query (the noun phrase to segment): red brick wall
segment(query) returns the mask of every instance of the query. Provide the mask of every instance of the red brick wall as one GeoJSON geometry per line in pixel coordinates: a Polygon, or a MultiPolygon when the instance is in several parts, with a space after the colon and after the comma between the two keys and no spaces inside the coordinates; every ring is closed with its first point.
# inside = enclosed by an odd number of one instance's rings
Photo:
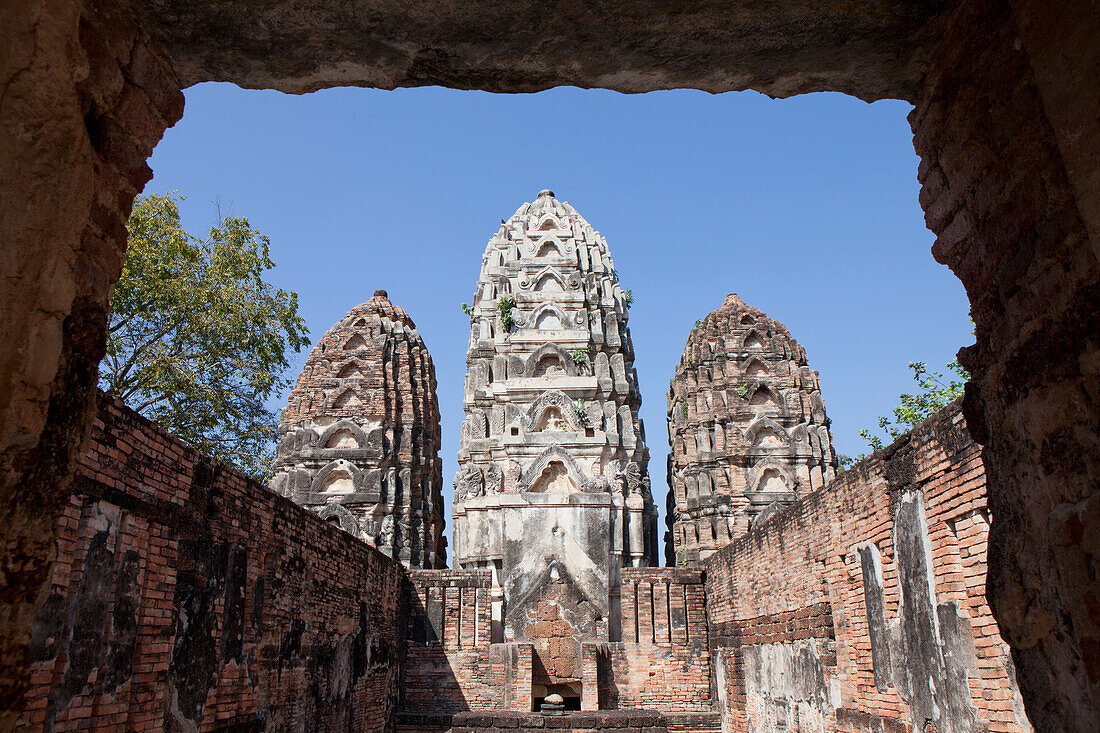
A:
{"type": "MultiPolygon", "coordinates": [[[[445,715],[472,710],[531,710],[533,682],[547,684],[539,664],[553,657],[535,643],[491,644],[490,571],[440,571],[410,570],[408,638],[403,688],[402,719],[410,722],[426,715],[445,715]]],[[[587,709],[659,709],[665,712],[696,712],[712,710],[706,613],[702,571],[665,568],[623,569],[622,612],[623,642],[582,644],[579,660],[583,669],[573,669],[573,675],[583,681],[582,705],[587,709]]],[[[549,633],[553,624],[545,621],[549,633]]]]}
{"type": "Polygon", "coordinates": [[[819,729],[849,731],[906,730],[916,716],[924,724],[920,679],[928,670],[911,666],[913,657],[930,656],[943,660],[939,689],[961,690],[966,699],[934,700],[956,728],[939,721],[939,730],[970,730],[956,720],[987,721],[990,731],[1022,731],[1010,657],[985,600],[986,553],[989,519],[979,447],[970,440],[957,404],[951,406],[887,449],[879,451],[829,484],[768,520],[706,561],[707,608],[723,712],[730,730],[746,731],[750,717],[759,731],[819,729]],[[795,671],[792,691],[768,682],[768,668],[795,671]],[[929,584],[912,580],[931,576],[934,596],[928,592],[929,584]],[[928,609],[939,619],[926,627],[928,609]],[[918,682],[899,682],[899,673],[918,682]]]}
{"type": "Polygon", "coordinates": [[[598,671],[592,676],[586,666],[586,677],[597,676],[600,709],[656,709],[665,712],[690,712],[710,710],[713,706],[710,685],[710,658],[702,571],[694,569],[652,568],[628,568],[622,570],[621,613],[622,642],[597,645],[585,644],[587,660],[589,647],[596,647],[592,654],[598,671]]]}
{"type": "Polygon", "coordinates": [[[74,493],[57,527],[56,554],[47,593],[38,601],[31,633],[32,682],[19,728],[70,730],[79,728],[140,730],[252,728],[386,730],[397,696],[402,568],[395,562],[233,470],[217,465],[101,393],[89,450],[82,457],[74,493]]]}
{"type": "Polygon", "coordinates": [[[982,443],[988,475],[990,508],[996,519],[991,531],[989,598],[1013,651],[1035,724],[1043,729],[1095,730],[1100,711],[1100,585],[1093,569],[1100,558],[1095,538],[1100,534],[1100,429],[1100,208],[1100,16],[1095,3],[1058,0],[971,0],[954,4],[930,53],[910,121],[920,162],[920,200],[928,227],[936,234],[932,255],[953,270],[966,289],[976,327],[974,346],[960,350],[959,359],[973,374],[964,405],[975,439],[982,443]]]}
{"type": "Polygon", "coordinates": [[[402,704],[402,710],[411,713],[449,713],[461,711],[502,709],[506,692],[501,684],[507,677],[507,658],[502,651],[491,651],[491,573],[487,570],[414,570],[409,570],[409,616],[402,704]]]}
{"type": "Polygon", "coordinates": [[[0,616],[0,727],[11,727],[19,713],[29,680],[26,641],[35,603],[47,593],[52,558],[52,531],[65,510],[83,440],[91,422],[98,363],[104,352],[111,285],[120,277],[126,240],[125,225],[134,199],[153,175],[146,161],[164,131],[182,116],[184,99],[171,64],[142,29],[130,2],[123,0],[60,0],[48,3],[5,3],[0,24],[0,171],[0,240],[3,248],[0,305],[0,473],[0,616]]]}

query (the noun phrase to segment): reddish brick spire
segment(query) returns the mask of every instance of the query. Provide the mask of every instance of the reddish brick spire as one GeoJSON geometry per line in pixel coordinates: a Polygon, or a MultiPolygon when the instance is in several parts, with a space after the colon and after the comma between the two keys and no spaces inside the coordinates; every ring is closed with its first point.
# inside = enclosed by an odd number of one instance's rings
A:
{"type": "Polygon", "coordinates": [[[307,359],[282,416],[273,488],[412,567],[445,567],[445,551],[442,537],[441,464],[437,455],[440,432],[433,362],[411,318],[402,308],[392,305],[385,290],[377,290],[371,299],[353,309],[321,338],[307,359]]]}
{"type": "Polygon", "coordinates": [[[817,373],[809,368],[805,351],[790,335],[786,327],[731,293],[720,307],[701,320],[691,332],[668,393],[669,458],[666,560],[693,564],[747,531],[752,520],[773,505],[782,505],[825,484],[835,476],[836,464],[817,373]]]}

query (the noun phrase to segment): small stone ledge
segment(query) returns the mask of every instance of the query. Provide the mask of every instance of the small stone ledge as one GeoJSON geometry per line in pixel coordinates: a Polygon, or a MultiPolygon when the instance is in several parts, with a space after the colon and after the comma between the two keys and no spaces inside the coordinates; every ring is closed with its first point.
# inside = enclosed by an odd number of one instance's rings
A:
{"type": "Polygon", "coordinates": [[[569,712],[555,715],[544,715],[540,713],[505,711],[465,712],[445,714],[419,714],[399,713],[397,717],[397,730],[401,733],[408,731],[438,731],[442,733],[486,733],[502,731],[555,730],[612,730],[624,733],[666,733],[670,731],[720,729],[720,716],[716,713],[697,713],[667,714],[649,710],[605,710],[601,711],[569,712]]]}

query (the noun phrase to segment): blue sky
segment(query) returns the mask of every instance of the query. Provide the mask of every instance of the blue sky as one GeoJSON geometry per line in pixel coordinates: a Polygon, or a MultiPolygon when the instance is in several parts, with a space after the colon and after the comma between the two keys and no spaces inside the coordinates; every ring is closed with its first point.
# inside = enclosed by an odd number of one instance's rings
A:
{"type": "Polygon", "coordinates": [[[499,95],[432,88],[391,91],[338,89],[297,96],[206,83],[187,90],[185,115],[155,149],[147,193],[176,190],[188,197],[183,208],[184,228],[201,235],[215,221],[215,208],[243,217],[272,240],[273,284],[298,292],[314,342],[350,309],[381,287],[413,317],[435,361],[442,417],[444,473],[448,506],[460,423],[468,323],[458,305],[471,300],[484,246],[499,225],[542,188],[551,188],[607,237],[622,285],[634,293],[631,321],[655,495],[663,514],[667,447],[665,392],[690,328],[732,292],[787,325],[817,369],[838,452],[856,455],[865,448],[856,430],[872,426],[914,385],[906,363],[915,359],[940,367],[972,339],[965,294],[959,282],[928,253],[934,237],[924,228],[906,102],[866,103],[838,94],[817,94],[776,101],[752,92],[715,95],[683,90],[633,95],[567,88],[530,95],[499,95]]]}

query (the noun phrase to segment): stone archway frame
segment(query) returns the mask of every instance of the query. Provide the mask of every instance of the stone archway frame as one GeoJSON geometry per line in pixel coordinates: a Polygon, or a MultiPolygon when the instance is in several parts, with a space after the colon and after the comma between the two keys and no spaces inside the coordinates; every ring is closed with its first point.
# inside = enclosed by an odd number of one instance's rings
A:
{"type": "Polygon", "coordinates": [[[337,471],[345,471],[352,477],[353,489],[357,492],[363,490],[364,475],[362,470],[349,461],[342,459],[335,459],[324,466],[314,477],[310,487],[310,494],[317,494],[323,493],[322,487],[325,479],[331,474],[337,471]]]}
{"type": "Polygon", "coordinates": [[[755,377],[751,375],[747,375],[747,370],[751,367],[754,362],[759,362],[767,371],[769,375],[774,375],[775,371],[769,364],[767,359],[763,358],[761,354],[754,352],[748,356],[743,358],[737,363],[737,367],[740,373],[748,378],[755,379],[760,379],[760,377],[755,377]]]}
{"type": "MultiPolygon", "coordinates": [[[[0,637],[2,650],[23,653],[31,609],[50,568],[52,529],[72,490],[74,467],[88,428],[110,290],[125,243],[125,222],[133,197],[152,176],[145,162],[161,134],[183,114],[182,88],[208,80],[299,93],[340,85],[394,87],[435,85],[495,92],[530,92],[564,85],[632,92],[688,87],[714,92],[751,89],[778,97],[821,91],[844,92],[865,100],[903,99],[917,105],[909,119],[920,164],[921,197],[938,262],[949,266],[967,288],[978,343],[959,357],[974,377],[963,404],[967,422],[989,468],[990,502],[999,516],[989,535],[990,604],[1018,658],[1021,684],[1038,728],[1087,727],[1100,716],[1100,692],[1085,675],[1081,644],[1097,642],[1093,623],[1074,618],[1084,606],[1085,586],[1045,570],[1080,557],[1081,544],[1065,545],[1055,515],[1032,499],[1074,511],[1090,495],[1097,403],[1081,401],[1082,386],[1095,378],[1095,334],[1099,333],[1100,183],[1096,178],[1098,28],[1088,3],[1062,3],[1056,13],[1042,0],[970,0],[960,3],[862,0],[826,6],[788,0],[755,5],[703,2],[672,15],[655,6],[587,5],[583,19],[564,7],[542,7],[538,26],[544,45],[509,32],[525,10],[520,5],[470,3],[424,7],[382,2],[375,13],[354,16],[341,3],[80,3],[63,0],[50,5],[12,3],[11,86],[0,101],[11,143],[1,164],[12,215],[3,221],[7,260],[22,271],[0,295],[6,358],[0,360],[0,510],[21,520],[7,523],[3,539],[9,555],[25,558],[9,603],[12,622],[0,637]],[[262,45],[242,43],[259,26],[272,32],[262,45]],[[1028,291],[1043,282],[1057,286],[1054,298],[1028,291]],[[50,122],[25,136],[26,116],[50,122]],[[1046,456],[1052,439],[1072,449],[1046,456]],[[596,33],[575,33],[578,22],[596,33]]],[[[5,663],[16,700],[25,685],[26,669],[5,663]]]]}
{"type": "Polygon", "coordinates": [[[523,377],[532,377],[538,362],[547,355],[553,354],[559,357],[568,376],[579,376],[580,372],[577,366],[573,363],[571,354],[563,348],[552,342],[546,342],[528,356],[524,362],[522,374],[523,377]]]}
{"type": "Polygon", "coordinates": [[[354,399],[362,406],[363,401],[356,386],[347,386],[332,391],[330,395],[325,397],[323,409],[326,411],[333,411],[345,408],[337,407],[337,403],[346,396],[350,395],[354,399]]]}
{"type": "Polygon", "coordinates": [[[539,216],[533,229],[528,229],[529,236],[540,236],[547,232],[551,232],[564,231],[572,233],[572,228],[551,210],[548,210],[539,216]],[[552,220],[557,226],[551,230],[542,229],[547,220],[552,220]]]}
{"type": "Polygon", "coordinates": [[[764,415],[760,415],[755,418],[746,429],[744,433],[744,438],[747,445],[751,448],[757,447],[755,443],[756,434],[761,430],[765,428],[769,428],[775,431],[782,441],[785,446],[789,447],[795,444],[795,440],[791,432],[785,429],[774,420],[764,415]]]}
{"type": "Polygon", "coordinates": [[[533,259],[537,257],[537,253],[548,243],[553,244],[561,257],[567,258],[576,252],[576,244],[570,239],[563,240],[553,231],[542,232],[537,230],[528,230],[528,235],[531,239],[522,243],[520,247],[523,257],[533,259]]]}
{"type": "Polygon", "coordinates": [[[364,449],[367,445],[367,434],[360,426],[350,419],[341,419],[326,428],[320,435],[318,439],[317,448],[325,450],[336,450],[336,448],[331,448],[326,445],[334,434],[342,430],[346,430],[352,433],[356,439],[358,443],[357,449],[364,449]]]}
{"type": "Polygon", "coordinates": [[[538,318],[545,313],[550,312],[554,313],[562,325],[562,330],[581,327],[584,314],[582,310],[580,320],[575,316],[571,316],[567,311],[555,302],[544,302],[536,305],[531,311],[525,312],[521,310],[514,311],[514,318],[517,326],[538,330],[537,325],[538,318]]]}
{"type": "Polygon", "coordinates": [[[527,410],[528,428],[534,430],[539,424],[547,409],[551,407],[557,407],[561,411],[563,418],[574,432],[584,433],[585,427],[576,416],[576,403],[561,390],[551,389],[540,394],[527,410]]]}
{"type": "Polygon", "coordinates": [[[581,293],[583,284],[580,274],[576,272],[572,272],[564,276],[555,265],[546,265],[533,272],[527,271],[521,275],[517,284],[521,290],[532,293],[541,292],[533,289],[536,284],[546,277],[551,277],[559,283],[564,293],[574,292],[581,293]]]}
{"type": "Polygon", "coordinates": [[[362,534],[359,526],[356,520],[349,510],[341,504],[337,503],[330,503],[312,510],[322,519],[327,521],[333,517],[337,517],[340,528],[357,538],[362,539],[362,534]]]}
{"type": "Polygon", "coordinates": [[[550,446],[535,458],[521,474],[517,482],[517,488],[519,492],[529,492],[531,488],[551,462],[560,461],[575,484],[579,492],[584,492],[586,486],[591,486],[592,484],[571,455],[559,446],[550,446]]]}
{"type": "Polygon", "coordinates": [[[747,494],[750,499],[760,491],[760,483],[765,472],[770,469],[775,470],[781,474],[787,483],[788,491],[795,495],[799,495],[797,477],[793,475],[789,467],[775,458],[769,457],[758,463],[748,470],[746,484],[748,488],[747,494]]]}
{"type": "Polygon", "coordinates": [[[786,402],[784,394],[777,386],[768,383],[761,380],[751,380],[750,386],[745,395],[745,405],[750,406],[753,398],[762,390],[766,391],[776,398],[776,402],[765,406],[765,409],[773,409],[783,412],[786,408],[786,402]]]}
{"type": "MultiPolygon", "coordinates": [[[[758,328],[757,323],[749,328],[745,334],[739,341],[739,346],[741,350],[746,351],[750,348],[746,346],[747,342],[755,335],[761,343],[761,349],[762,351],[767,349],[771,340],[765,333],[758,328]]],[[[750,359],[751,357],[746,357],[750,359]]]]}

